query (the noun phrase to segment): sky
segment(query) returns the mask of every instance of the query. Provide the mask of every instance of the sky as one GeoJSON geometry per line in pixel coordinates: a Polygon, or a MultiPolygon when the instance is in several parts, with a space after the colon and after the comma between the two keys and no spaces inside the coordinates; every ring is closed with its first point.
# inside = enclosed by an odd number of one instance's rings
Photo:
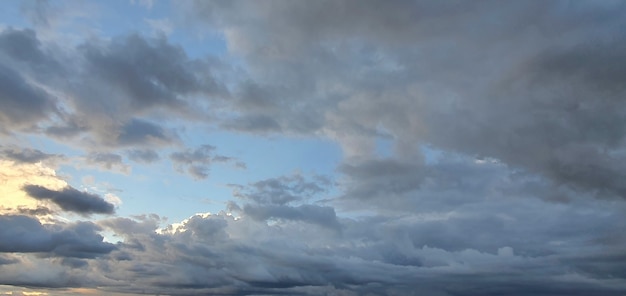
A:
{"type": "Polygon", "coordinates": [[[85,1],[1,1],[0,5],[0,295],[422,295],[445,296],[504,295],[626,295],[626,1],[382,1],[378,0],[300,1],[186,1],[144,0],[85,1]]]}

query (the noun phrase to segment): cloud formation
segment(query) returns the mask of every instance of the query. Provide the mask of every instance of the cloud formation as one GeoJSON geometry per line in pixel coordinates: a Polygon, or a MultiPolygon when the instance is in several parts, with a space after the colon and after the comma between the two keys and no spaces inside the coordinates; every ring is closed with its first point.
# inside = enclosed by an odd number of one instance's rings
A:
{"type": "Polygon", "coordinates": [[[244,114],[238,124],[227,124],[238,128],[250,126],[250,132],[262,124],[249,124],[249,118],[267,118],[276,126],[273,130],[303,133],[322,132],[342,143],[348,155],[359,156],[371,154],[376,140],[383,131],[392,138],[398,153],[413,158],[420,143],[432,144],[439,148],[476,156],[497,158],[511,165],[539,173],[560,183],[584,190],[597,191],[604,196],[623,196],[623,167],[616,165],[623,156],[622,105],[623,89],[614,83],[623,75],[618,65],[622,51],[623,4],[578,3],[569,7],[562,2],[545,3],[533,1],[523,4],[511,2],[495,6],[488,1],[450,4],[415,1],[396,3],[366,2],[274,3],[282,9],[263,9],[260,3],[234,2],[226,6],[198,1],[191,6],[198,20],[225,29],[229,46],[247,60],[254,90],[247,84],[241,85],[240,98],[233,108],[244,114]],[[247,14],[246,23],[238,17],[247,14]]]}
{"type": "Polygon", "coordinates": [[[234,158],[221,155],[213,154],[216,147],[209,145],[202,145],[195,149],[187,149],[184,151],[174,152],[170,154],[170,159],[173,163],[177,171],[181,172],[185,172],[192,176],[195,179],[206,179],[209,175],[210,165],[213,163],[231,163],[236,167],[245,169],[246,167],[245,163],[234,158]]]}
{"type": "Polygon", "coordinates": [[[80,191],[69,186],[60,190],[51,190],[42,186],[36,185],[24,185],[23,190],[30,196],[39,200],[49,200],[60,207],[63,210],[85,215],[97,213],[98,214],[112,214],[116,211],[114,205],[108,202],[98,195],[80,191]]]}
{"type": "MultiPolygon", "coordinates": [[[[626,4],[619,2],[523,1],[328,1],[302,2],[271,0],[260,2],[238,0],[225,2],[193,1],[179,3],[167,24],[144,18],[151,30],[165,25],[172,32],[148,38],[139,31],[108,35],[97,28],[86,37],[74,32],[51,32],[53,7],[43,2],[21,8],[34,29],[0,26],[0,200],[0,284],[25,287],[93,289],[97,292],[187,295],[467,295],[622,295],[626,293],[626,214],[626,106],[624,82],[626,75],[626,4]],[[73,159],[77,169],[92,166],[132,175],[131,164],[148,163],[205,180],[218,163],[245,169],[245,162],[229,155],[268,157],[247,142],[222,144],[244,134],[261,142],[275,138],[330,140],[341,147],[341,158],[322,177],[315,175],[315,160],[275,159],[297,173],[284,175],[283,168],[253,168],[225,183],[233,192],[214,199],[226,205],[222,212],[197,214],[178,222],[164,219],[165,213],[103,218],[92,221],[62,222],[58,208],[90,219],[90,214],[115,214],[116,206],[101,196],[73,188],[44,163],[62,156],[27,147],[26,143],[57,144],[85,156],[73,159]],[[187,30],[217,35],[221,46],[192,47],[187,30]],[[221,148],[198,144],[199,139],[209,139],[221,148]],[[222,154],[221,146],[237,149],[222,154]]],[[[149,196],[152,203],[159,198],[177,198],[197,189],[172,186],[173,194],[149,196]]],[[[212,200],[214,191],[198,188],[212,200]]],[[[156,9],[160,3],[149,1],[148,9],[156,9]]]]}
{"type": "Polygon", "coordinates": [[[62,225],[57,223],[56,225],[43,225],[36,219],[27,216],[15,215],[1,215],[0,220],[4,226],[0,233],[0,252],[10,252],[31,253],[29,252],[48,253],[57,256],[67,257],[90,258],[108,253],[115,249],[115,246],[109,243],[103,242],[103,237],[96,233],[101,229],[94,224],[89,222],[79,222],[62,225]]]}
{"type": "Polygon", "coordinates": [[[35,163],[48,160],[56,160],[64,158],[62,155],[54,154],[49,154],[37,149],[26,148],[22,147],[7,147],[0,150],[0,154],[3,158],[18,162],[19,163],[35,163]]]}

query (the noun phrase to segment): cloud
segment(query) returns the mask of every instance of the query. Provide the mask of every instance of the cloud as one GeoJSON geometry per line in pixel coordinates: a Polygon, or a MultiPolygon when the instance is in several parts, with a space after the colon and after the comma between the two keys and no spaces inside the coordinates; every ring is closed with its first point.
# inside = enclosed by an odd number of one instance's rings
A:
{"type": "Polygon", "coordinates": [[[196,16],[197,20],[223,29],[230,49],[245,59],[250,82],[242,83],[235,92],[238,98],[232,108],[241,115],[233,122],[226,122],[226,127],[253,132],[322,133],[338,141],[349,156],[370,157],[381,129],[391,137],[397,156],[410,158],[416,155],[420,144],[429,144],[441,149],[470,155],[496,158],[512,166],[528,170],[581,190],[601,192],[602,196],[624,196],[623,168],[617,165],[624,156],[622,124],[624,91],[617,82],[623,73],[618,61],[623,60],[621,29],[624,24],[622,4],[601,4],[581,3],[565,8],[563,3],[512,3],[494,6],[487,2],[466,3],[455,5],[417,1],[381,5],[375,1],[357,4],[348,2],[280,3],[281,10],[263,9],[256,3],[234,2],[228,5],[197,2],[187,12],[196,16]],[[582,154],[586,163],[579,163],[582,154]],[[246,14],[245,23],[240,16],[246,14]]]}
{"type": "Polygon", "coordinates": [[[144,23],[145,21],[149,26],[153,34],[157,35],[159,34],[163,34],[167,36],[171,35],[171,34],[174,30],[174,28],[173,23],[167,18],[163,18],[165,19],[144,19],[144,23]]]}
{"type": "Polygon", "coordinates": [[[23,215],[28,216],[45,216],[50,215],[54,213],[51,209],[42,206],[38,206],[37,208],[32,209],[24,207],[18,207],[18,212],[23,215]]]}
{"type": "MultiPolygon", "coordinates": [[[[84,44],[79,50],[87,62],[88,71],[107,87],[114,86],[120,90],[115,102],[123,105],[106,105],[101,107],[118,108],[125,106],[131,110],[140,111],[158,107],[164,107],[181,110],[186,106],[183,96],[197,93],[218,94],[221,90],[219,85],[213,79],[210,74],[199,71],[199,66],[209,66],[200,61],[189,60],[182,48],[169,44],[165,38],[146,39],[138,35],[131,35],[126,37],[118,38],[102,45],[90,43],[84,44]],[[118,100],[123,98],[124,102],[118,100]]],[[[97,105],[90,106],[88,101],[79,101],[87,108],[100,107],[97,105]]]]}
{"type": "MultiPolygon", "coordinates": [[[[154,215],[131,218],[116,217],[100,221],[98,225],[117,234],[121,241],[114,249],[83,262],[65,261],[50,266],[72,275],[75,282],[104,287],[109,291],[133,293],[210,294],[228,293],[237,295],[285,293],[311,295],[327,293],[359,294],[363,293],[404,294],[420,291],[432,295],[491,295],[527,293],[545,293],[553,295],[619,294],[626,290],[620,272],[623,259],[623,239],[618,235],[624,231],[624,204],[608,200],[597,200],[574,195],[568,203],[557,203],[539,198],[501,195],[498,191],[516,194],[516,188],[529,183],[525,177],[508,176],[504,166],[496,162],[472,161],[462,158],[451,160],[429,164],[420,187],[414,190],[398,192],[396,196],[385,201],[384,197],[359,200],[365,210],[385,206],[392,211],[361,215],[340,215],[332,206],[309,204],[324,197],[325,180],[295,175],[259,181],[236,189],[248,195],[238,199],[247,202],[236,216],[225,213],[195,215],[179,223],[161,228],[162,218],[154,215]],[[301,193],[300,197],[286,203],[263,198],[252,199],[257,194],[282,191],[301,193]],[[78,275],[69,272],[74,265],[91,271],[78,275]],[[399,206],[393,199],[406,202],[399,206]]],[[[377,174],[356,173],[356,165],[348,176],[355,179],[373,180],[393,171],[396,175],[410,174],[412,170],[395,169],[398,165],[383,162],[371,164],[389,168],[377,174]]],[[[54,274],[44,277],[22,281],[20,285],[60,286],[53,284],[54,274]]],[[[373,181],[381,187],[395,184],[373,181]]],[[[0,274],[11,269],[0,267],[0,274]]],[[[42,227],[35,223],[27,229],[42,227]]],[[[6,277],[4,283],[10,282],[13,277],[6,277]]],[[[38,239],[37,231],[29,231],[38,239]]]]}
{"type": "Polygon", "coordinates": [[[84,160],[88,165],[92,165],[103,168],[107,170],[117,170],[123,173],[128,173],[131,168],[123,162],[122,158],[120,155],[113,153],[96,152],[92,152],[85,156],[84,160]]]}
{"type": "Polygon", "coordinates": [[[176,139],[176,135],[169,135],[162,127],[150,122],[138,119],[133,119],[123,126],[117,139],[117,145],[150,144],[155,144],[172,142],[176,139]]]}
{"type": "Polygon", "coordinates": [[[61,190],[51,190],[41,186],[35,185],[25,185],[23,188],[28,195],[39,200],[49,200],[60,207],[64,210],[73,212],[85,215],[97,213],[98,214],[112,214],[115,212],[115,208],[113,204],[108,202],[98,195],[80,191],[69,186],[61,190]]]}
{"type": "Polygon", "coordinates": [[[340,226],[334,208],[310,204],[312,202],[317,202],[331,186],[330,180],[323,176],[314,176],[308,179],[298,173],[290,175],[267,179],[251,183],[246,186],[230,184],[233,189],[233,196],[243,202],[242,207],[233,201],[228,202],[227,207],[232,212],[260,221],[275,220],[305,222],[340,231],[340,226]]]}
{"type": "Polygon", "coordinates": [[[0,220],[5,227],[0,231],[0,252],[14,252],[29,253],[33,252],[44,253],[49,253],[56,256],[86,258],[93,258],[100,255],[108,253],[115,249],[115,246],[109,243],[103,242],[103,237],[96,233],[100,230],[95,224],[88,222],[80,222],[65,224],[47,225],[43,225],[35,219],[27,216],[15,215],[1,215],[0,220]]]}
{"type": "Polygon", "coordinates": [[[619,242],[600,242],[602,238],[622,230],[605,228],[601,225],[614,225],[623,219],[608,201],[599,205],[594,201],[595,211],[572,213],[572,209],[583,207],[590,202],[583,199],[566,205],[526,199],[505,200],[495,203],[476,196],[473,203],[457,207],[453,213],[409,214],[336,219],[342,230],[340,234],[315,227],[304,227],[299,222],[332,223],[333,219],[325,215],[317,216],[319,220],[302,221],[290,214],[305,215],[323,207],[309,205],[296,207],[272,205],[254,207],[281,219],[269,221],[243,216],[237,218],[224,213],[194,215],[177,226],[154,232],[159,222],[157,218],[135,221],[124,218],[116,218],[105,223],[106,227],[124,236],[124,241],[116,252],[122,252],[130,259],[123,261],[106,261],[116,280],[130,280],[149,291],[184,291],[189,294],[224,293],[243,294],[272,294],[280,291],[294,294],[353,293],[405,294],[418,290],[434,295],[461,295],[535,293],[546,293],[558,295],[594,293],[616,294],[626,288],[624,284],[606,277],[610,273],[619,274],[618,264],[603,264],[606,251],[615,260],[620,260],[619,242]],[[582,247],[576,243],[579,239],[595,242],[593,246],[582,247]],[[526,218],[532,213],[540,219],[531,221],[526,218]],[[600,232],[587,231],[592,229],[604,229],[600,232]],[[529,241],[528,232],[535,233],[529,241]]]}
{"type": "Polygon", "coordinates": [[[213,163],[233,163],[234,167],[246,169],[245,163],[240,161],[233,157],[229,157],[221,155],[214,155],[213,152],[217,148],[210,145],[202,145],[195,149],[188,149],[184,151],[176,152],[170,154],[170,159],[173,163],[177,171],[182,172],[186,172],[196,179],[205,179],[209,176],[210,165],[213,163]]]}
{"type": "Polygon", "coordinates": [[[54,102],[50,95],[42,89],[27,82],[25,78],[18,72],[3,65],[0,68],[0,102],[4,107],[0,113],[0,120],[3,124],[3,127],[0,131],[7,134],[11,131],[6,127],[23,128],[32,128],[41,120],[46,120],[55,109],[54,102]]]}
{"type": "Polygon", "coordinates": [[[204,100],[213,100],[227,96],[228,90],[213,75],[212,68],[219,68],[219,60],[209,57],[199,60],[189,58],[181,47],[171,44],[165,37],[149,38],[138,35],[121,36],[108,40],[92,39],[77,43],[58,44],[63,41],[53,37],[45,40],[33,30],[17,30],[9,28],[0,32],[0,58],[3,62],[0,72],[0,90],[5,107],[0,112],[0,120],[5,122],[4,127],[14,126],[13,130],[34,133],[44,131],[47,135],[67,140],[81,139],[72,144],[85,147],[94,144],[115,148],[121,146],[167,145],[178,139],[174,132],[154,122],[155,118],[171,118],[183,116],[191,120],[208,120],[204,108],[204,100]]]}
{"type": "Polygon", "coordinates": [[[312,205],[303,205],[295,207],[282,205],[266,205],[268,206],[250,205],[246,204],[243,208],[243,212],[245,215],[257,220],[263,220],[280,219],[307,222],[338,230],[339,226],[335,212],[332,207],[328,207],[312,205]]]}
{"type": "Polygon", "coordinates": [[[224,128],[239,131],[245,131],[255,133],[275,132],[279,132],[281,129],[280,125],[273,119],[269,116],[261,115],[251,115],[249,116],[242,116],[225,122],[223,125],[224,128]]]}
{"type": "Polygon", "coordinates": [[[23,30],[18,30],[10,28],[3,31],[0,35],[0,50],[5,55],[21,62],[34,63],[46,63],[48,58],[42,48],[42,44],[37,38],[35,31],[27,29],[23,30]]]}
{"type": "MultiPolygon", "coordinates": [[[[280,11],[262,9],[257,3],[234,2],[228,5],[193,2],[188,12],[200,22],[207,22],[223,32],[232,53],[241,57],[243,68],[238,79],[223,81],[229,74],[217,59],[190,59],[183,49],[164,38],[147,38],[136,34],[104,40],[91,39],[60,54],[51,42],[42,42],[33,31],[3,30],[0,48],[4,54],[8,102],[18,95],[29,99],[10,103],[17,109],[5,114],[5,122],[32,129],[56,112],[55,101],[47,95],[47,89],[54,89],[68,108],[47,129],[50,135],[88,134],[98,143],[112,145],[150,145],[155,139],[170,143],[172,138],[150,117],[162,113],[217,120],[220,127],[253,133],[274,133],[324,135],[338,141],[349,156],[368,156],[382,129],[392,140],[396,153],[409,157],[418,153],[420,142],[464,154],[490,157],[582,190],[600,192],[599,196],[623,196],[625,191],[621,176],[626,172],[616,164],[623,158],[621,97],[623,92],[618,83],[622,67],[612,61],[620,60],[624,39],[618,37],[622,26],[620,5],[578,4],[559,14],[561,3],[510,3],[497,7],[481,2],[453,6],[416,1],[385,5],[384,13],[376,1],[356,6],[348,3],[282,4],[280,11]],[[202,113],[208,101],[221,114],[202,113]],[[49,73],[75,75],[75,79],[60,80],[49,73]],[[574,162],[582,154],[589,156],[584,164],[574,162]],[[533,16],[535,32],[524,16],[533,16]],[[195,95],[202,95],[206,100],[192,100],[195,95]],[[243,13],[248,16],[246,23],[238,16],[243,13]],[[584,19],[580,24],[570,26],[576,19],[584,19]],[[589,46],[588,40],[597,40],[596,46],[589,46]],[[478,80],[475,73],[487,73],[478,80]],[[561,87],[564,80],[572,88],[561,87]]],[[[207,174],[201,167],[192,167],[197,178],[207,174]]]]}
{"type": "Polygon", "coordinates": [[[20,147],[8,147],[0,150],[0,155],[4,156],[4,158],[21,163],[35,163],[43,161],[52,160],[58,160],[64,158],[62,155],[56,154],[50,154],[40,151],[42,150],[20,147]]]}
{"type": "Polygon", "coordinates": [[[68,185],[66,182],[57,176],[55,170],[40,162],[34,163],[7,161],[9,160],[0,160],[0,183],[4,184],[0,188],[0,199],[2,206],[0,209],[0,214],[17,214],[21,211],[25,210],[29,211],[34,210],[38,213],[37,209],[48,206],[39,201],[31,198],[23,191],[23,186],[28,184],[39,185],[54,190],[60,190],[68,185]]]}
{"type": "Polygon", "coordinates": [[[279,205],[283,205],[294,202],[301,202],[319,195],[327,191],[330,184],[330,180],[322,176],[315,176],[310,180],[299,174],[284,176],[262,180],[252,183],[247,186],[235,185],[231,185],[233,188],[233,196],[238,198],[244,201],[248,201],[260,204],[279,205]]]}
{"type": "Polygon", "coordinates": [[[141,150],[137,149],[135,149],[127,151],[128,158],[134,161],[142,163],[152,163],[159,160],[160,158],[159,154],[153,150],[149,149],[145,149],[141,150]]]}
{"type": "MultiPolygon", "coordinates": [[[[129,170],[121,155],[138,162],[159,161],[159,148],[184,147],[168,155],[174,169],[204,180],[215,163],[243,166],[235,157],[220,155],[213,145],[186,148],[193,131],[221,129],[263,136],[288,136],[329,139],[341,145],[343,155],[332,180],[298,175],[268,177],[243,185],[232,185],[235,200],[227,201],[225,212],[198,214],[169,226],[161,216],[114,217],[94,222],[39,221],[25,215],[45,215],[55,201],[61,208],[82,205],[78,213],[115,210],[103,197],[72,189],[41,161],[50,157],[44,150],[3,151],[0,193],[5,228],[0,230],[0,284],[35,287],[97,287],[99,292],[116,292],[185,295],[227,294],[364,295],[621,295],[625,294],[626,166],[624,79],[626,6],[620,2],[514,1],[495,2],[357,1],[271,2],[234,1],[224,2],[192,1],[179,5],[186,25],[214,32],[226,43],[226,53],[219,57],[191,58],[185,50],[160,33],[155,39],[135,34],[62,42],[30,30],[3,29],[0,37],[0,122],[11,140],[43,135],[63,140],[70,147],[85,150],[85,162],[111,169],[129,170]],[[102,228],[112,232],[120,242],[113,246],[96,233],[102,228]],[[23,187],[41,197],[26,198],[23,187]]],[[[48,8],[34,9],[34,22],[45,23],[48,8]]]]}

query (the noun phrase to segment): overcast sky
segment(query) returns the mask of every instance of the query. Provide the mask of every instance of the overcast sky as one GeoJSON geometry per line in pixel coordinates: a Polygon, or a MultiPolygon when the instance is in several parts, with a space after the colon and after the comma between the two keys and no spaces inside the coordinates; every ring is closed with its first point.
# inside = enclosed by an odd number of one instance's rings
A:
{"type": "Polygon", "coordinates": [[[288,1],[177,1],[139,0],[97,1],[5,1],[0,2],[0,295],[145,294],[192,295],[626,295],[626,1],[288,1]]]}

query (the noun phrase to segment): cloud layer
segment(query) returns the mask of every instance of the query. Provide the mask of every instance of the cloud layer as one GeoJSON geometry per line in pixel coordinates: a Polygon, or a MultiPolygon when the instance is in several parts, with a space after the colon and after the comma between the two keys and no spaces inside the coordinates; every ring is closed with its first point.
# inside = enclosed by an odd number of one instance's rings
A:
{"type": "Polygon", "coordinates": [[[195,295],[622,295],[626,293],[626,199],[626,64],[626,4],[621,2],[515,1],[301,1],[178,2],[171,19],[163,19],[169,30],[151,36],[137,31],[108,35],[96,30],[85,36],[55,28],[54,12],[61,15],[63,8],[39,1],[21,7],[33,28],[0,26],[0,195],[0,285],[49,288],[83,288],[105,293],[195,295]],[[155,193],[150,202],[166,202],[162,198],[182,198],[195,189],[217,200],[224,192],[209,190],[216,163],[242,169],[236,177],[224,173],[217,182],[228,191],[222,212],[194,214],[182,221],[168,221],[165,213],[124,216],[103,195],[78,190],[59,163],[73,164],[76,171],[93,167],[126,174],[132,182],[155,177],[165,184],[169,170],[190,176],[199,187],[179,188],[169,197],[155,193]],[[330,140],[341,148],[342,157],[327,176],[318,175],[312,160],[275,159],[291,168],[287,173],[251,165],[245,157],[267,157],[253,145],[227,143],[242,134],[264,142],[277,138],[330,140]],[[223,53],[200,53],[185,44],[191,31],[217,35],[225,47],[223,53]],[[137,163],[148,168],[140,176],[132,174],[137,163]]]}

